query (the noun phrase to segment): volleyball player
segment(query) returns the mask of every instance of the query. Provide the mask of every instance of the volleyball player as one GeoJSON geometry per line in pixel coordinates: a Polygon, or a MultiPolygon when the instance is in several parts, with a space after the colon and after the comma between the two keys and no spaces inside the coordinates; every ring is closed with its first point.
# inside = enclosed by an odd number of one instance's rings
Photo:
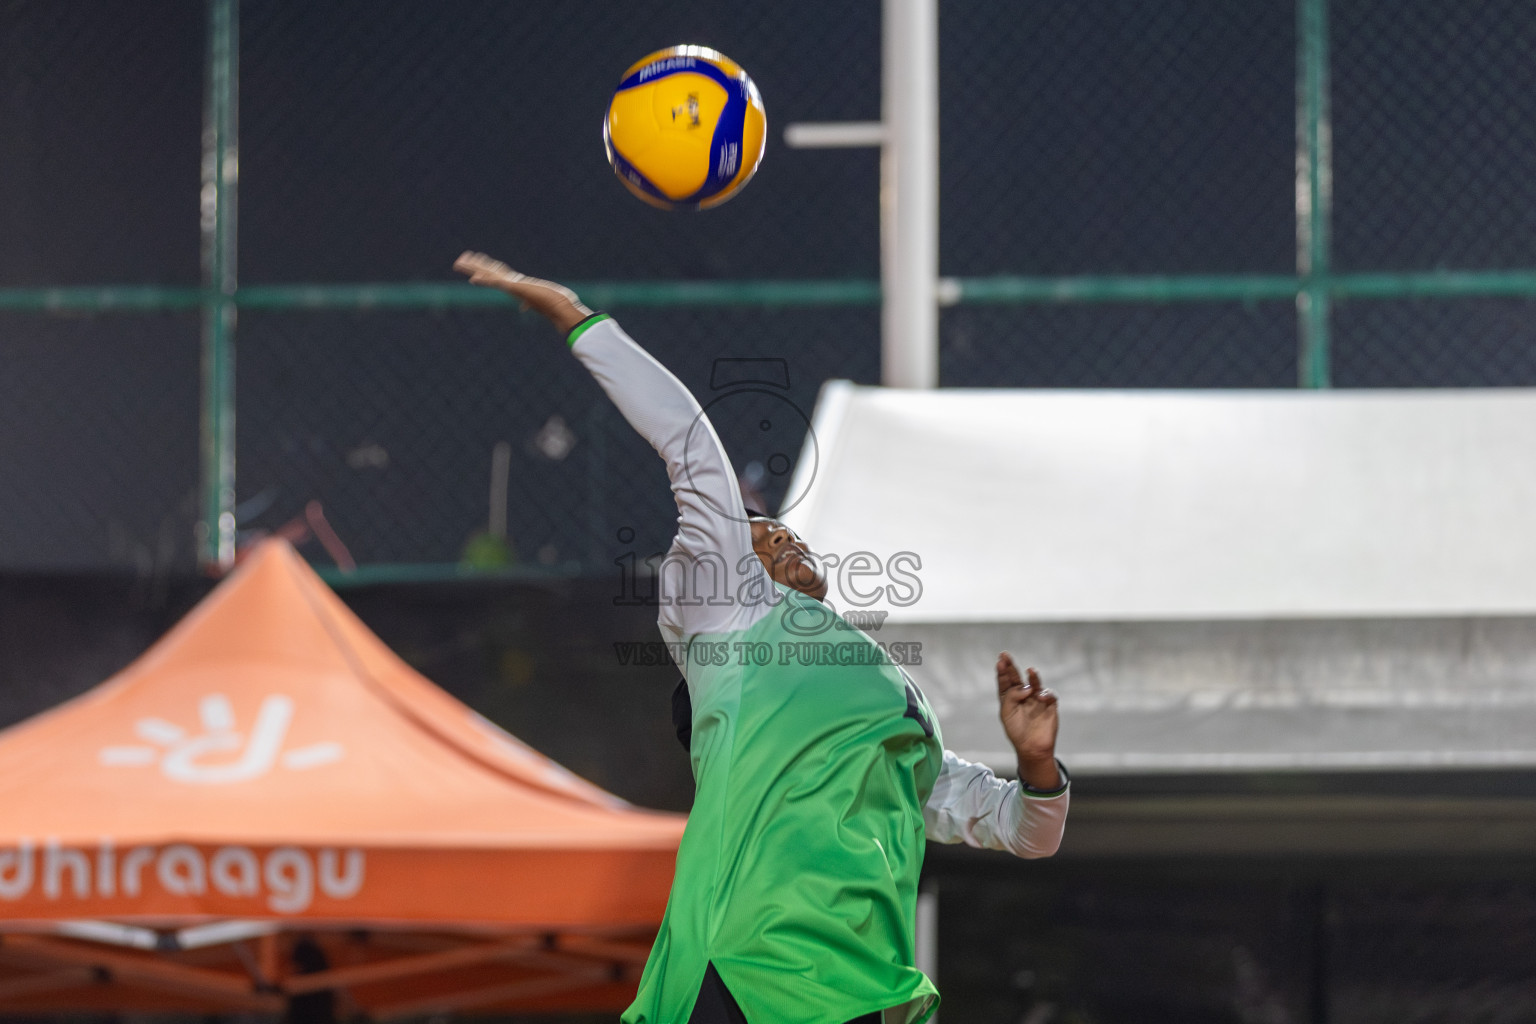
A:
{"type": "Polygon", "coordinates": [[[660,569],[658,628],[680,658],[692,707],[690,753],[698,789],[680,847],[671,897],[626,1024],[917,1024],[931,1015],[939,1000],[934,986],[914,965],[914,917],[925,839],[1005,850],[1026,858],[1050,856],[1059,845],[1067,811],[1069,780],[1055,756],[1057,701],[1032,668],[1022,675],[1006,652],[995,664],[1000,718],[1017,756],[1019,781],[1005,781],[944,749],[938,722],[918,687],[875,643],[823,604],[828,582],[814,551],[783,523],[744,509],[731,463],[698,403],[682,383],[628,337],[612,318],[585,308],[568,288],[523,275],[483,254],[466,252],[454,264],[472,283],[502,290],[548,318],[632,426],[664,459],[679,513],[677,535],[660,569]],[[807,640],[833,641],[846,656],[810,659],[782,656],[807,640]],[[768,665],[744,655],[767,646],[768,665]]]}

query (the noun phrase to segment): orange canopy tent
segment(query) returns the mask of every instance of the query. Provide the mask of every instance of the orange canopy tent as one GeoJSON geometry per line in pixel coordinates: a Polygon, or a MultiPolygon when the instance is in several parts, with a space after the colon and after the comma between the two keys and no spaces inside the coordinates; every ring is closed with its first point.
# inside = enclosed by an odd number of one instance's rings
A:
{"type": "Polygon", "coordinates": [[[291,996],[331,990],[343,1007],[379,1019],[463,1010],[612,1009],[629,998],[665,904],[683,816],[639,810],[561,768],[437,688],[389,651],[283,541],[268,541],[150,650],[112,679],[72,701],[0,733],[0,1013],[34,1013],[68,1009],[279,1010],[291,996]]]}

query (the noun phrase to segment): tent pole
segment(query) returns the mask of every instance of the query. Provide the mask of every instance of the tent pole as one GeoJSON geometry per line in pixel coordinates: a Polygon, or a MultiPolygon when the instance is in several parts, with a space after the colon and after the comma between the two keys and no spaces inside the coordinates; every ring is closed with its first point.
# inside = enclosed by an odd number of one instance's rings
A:
{"type": "Polygon", "coordinates": [[[613,970],[608,964],[577,971],[409,1001],[375,1008],[369,1016],[376,1022],[384,1022],[405,1017],[415,1017],[451,1013],[458,1010],[551,995],[615,979],[613,970]]]}
{"type": "Polygon", "coordinates": [[[86,967],[73,967],[46,974],[10,978],[0,981],[0,1000],[22,999],[60,990],[84,989],[99,982],[95,971],[86,967]]]}
{"type": "Polygon", "coordinates": [[[222,971],[179,964],[154,955],[144,955],[63,942],[34,935],[8,934],[3,937],[3,949],[18,956],[56,966],[74,966],[106,970],[117,983],[214,999],[229,1007],[275,1012],[283,1009],[284,1000],[278,995],[257,992],[246,977],[222,971]]]}
{"type": "Polygon", "coordinates": [[[501,961],[515,962],[545,948],[542,936],[530,936],[507,942],[477,944],[441,952],[392,959],[292,976],[282,984],[282,991],[290,996],[321,990],[352,987],[394,980],[404,977],[437,972],[501,961]]]}

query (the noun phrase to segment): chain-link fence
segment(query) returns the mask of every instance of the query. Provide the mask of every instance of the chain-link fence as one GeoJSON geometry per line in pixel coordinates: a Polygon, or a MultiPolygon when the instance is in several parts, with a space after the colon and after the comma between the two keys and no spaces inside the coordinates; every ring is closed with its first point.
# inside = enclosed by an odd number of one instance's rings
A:
{"type": "Polygon", "coordinates": [[[1246,303],[1222,302],[1025,305],[967,305],[950,308],[941,317],[945,383],[957,386],[992,386],[1023,379],[1030,387],[1279,388],[1293,386],[1297,376],[1295,303],[1271,300],[1246,303]],[[999,366],[1008,366],[1008,376],[999,381],[999,366]]]}
{"type": "MultiPolygon", "coordinates": [[[[462,563],[505,571],[612,572],[614,558],[663,548],[672,514],[659,464],[545,327],[450,283],[449,263],[461,248],[480,248],[579,283],[709,402],[716,358],[778,358],[790,376],[783,418],[727,404],[711,409],[748,482],[775,505],[818,390],[827,377],[878,381],[879,159],[876,150],[788,150],[783,125],[880,117],[880,5],[562,2],[536,5],[216,0],[135,5],[0,1],[0,418],[0,565],[8,568],[189,567],[221,527],[208,509],[233,508],[236,539],[284,530],[321,564],[422,567],[418,574],[454,575],[462,563]],[[745,195],[706,215],[667,215],[632,200],[599,157],[598,123],[617,74],[642,53],[681,41],[707,42],[743,62],[764,92],[771,125],[765,164],[745,195]],[[234,334],[199,340],[198,308],[222,301],[198,270],[199,220],[240,231],[224,275],[239,267],[234,334]],[[208,410],[234,411],[233,498],[219,494],[218,444],[198,444],[223,427],[208,410]],[[204,105],[220,96],[219,66],[238,90],[238,136],[219,137],[204,105]],[[238,195],[212,192],[199,167],[238,144],[238,195]],[[232,364],[232,410],[210,400],[232,364]]],[[[959,386],[1069,387],[1511,386],[1536,384],[1536,102],[1525,73],[1536,53],[1536,10],[1515,0],[1090,1],[1046,6],[946,0],[940,5],[941,273],[950,280],[940,326],[941,384],[959,386]]]]}
{"type": "Polygon", "coordinates": [[[191,566],[195,559],[193,534],[198,486],[198,321],[190,313],[57,317],[0,312],[0,463],[5,481],[0,487],[0,542],[6,568],[84,571],[111,564],[148,572],[167,564],[191,566]]]}
{"type": "MultiPolygon", "coordinates": [[[[308,527],[314,501],[337,538],[357,563],[455,563],[469,556],[496,512],[496,447],[507,446],[506,522],[509,556],[519,565],[610,570],[614,558],[628,551],[641,558],[666,550],[675,514],[663,466],[540,317],[507,311],[252,313],[242,316],[238,380],[240,504],[236,515],[243,529],[273,530],[292,522],[308,527]]],[[[744,474],[756,480],[767,504],[781,501],[822,379],[841,377],[873,382],[878,376],[878,314],[874,308],[758,311],[729,308],[712,310],[634,310],[622,319],[701,399],[744,474]],[[713,371],[717,359],[766,358],[780,361],[789,375],[780,410],[764,412],[751,402],[713,400],[740,393],[713,371]]]]}
{"type": "Polygon", "coordinates": [[[1420,0],[1353,0],[1333,4],[1332,99],[1334,154],[1334,266],[1344,271],[1515,270],[1536,267],[1536,96],[1530,88],[1530,70],[1536,63],[1536,10],[1520,0],[1490,0],[1475,4],[1420,0]]]}
{"type": "Polygon", "coordinates": [[[122,284],[197,285],[200,127],[203,98],[204,14],[199,4],[162,2],[131,8],[104,0],[59,4],[36,0],[7,0],[0,4],[0,287],[122,284]]]}
{"type": "Polygon", "coordinates": [[[940,16],[941,267],[955,276],[1249,273],[1292,273],[1295,268],[1296,13],[1290,3],[1093,0],[1070,4],[1001,4],[980,0],[945,0],[940,16]]]}
{"type": "Polygon", "coordinates": [[[873,278],[878,275],[877,155],[872,152],[794,154],[783,147],[780,128],[792,119],[878,119],[880,28],[878,4],[699,4],[678,0],[633,5],[591,0],[532,5],[479,1],[445,6],[356,0],[322,4],[245,0],[241,16],[241,284],[443,279],[458,252],[472,247],[526,261],[537,273],[557,279],[873,278]],[[703,40],[747,66],[767,100],[771,127],[765,161],[748,194],[703,216],[673,215],[636,202],[616,181],[602,155],[601,122],[618,75],[641,55],[686,40],[703,40]]]}

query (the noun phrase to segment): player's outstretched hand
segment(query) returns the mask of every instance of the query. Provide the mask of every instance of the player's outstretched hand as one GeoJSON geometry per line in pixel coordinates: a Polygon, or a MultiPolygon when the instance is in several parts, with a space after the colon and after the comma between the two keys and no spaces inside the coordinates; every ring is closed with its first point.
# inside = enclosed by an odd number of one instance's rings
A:
{"type": "Polygon", "coordinates": [[[1061,784],[1055,758],[1055,748],[1058,725],[1057,696],[1044,687],[1036,670],[1031,668],[1021,675],[1010,654],[1002,652],[995,664],[1001,722],[1017,754],[1020,776],[1031,788],[1046,791],[1058,788],[1061,784]]]}
{"type": "Polygon", "coordinates": [[[533,309],[546,317],[560,332],[565,334],[593,312],[580,302],[575,292],[557,283],[524,275],[483,253],[466,251],[455,260],[453,269],[468,276],[471,284],[495,288],[520,299],[522,309],[533,309]]]}

